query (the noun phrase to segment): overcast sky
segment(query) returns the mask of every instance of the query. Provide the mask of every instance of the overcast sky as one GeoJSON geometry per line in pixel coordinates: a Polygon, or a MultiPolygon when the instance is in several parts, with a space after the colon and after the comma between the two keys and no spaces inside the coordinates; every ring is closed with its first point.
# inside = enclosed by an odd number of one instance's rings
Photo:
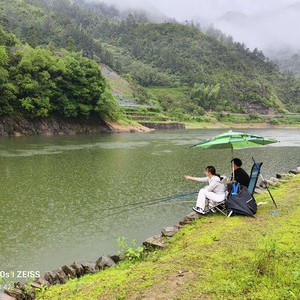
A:
{"type": "Polygon", "coordinates": [[[151,0],[151,2],[147,0],[141,0],[137,2],[146,2],[150,3],[160,9],[166,14],[172,16],[181,20],[195,16],[203,16],[215,18],[221,16],[228,11],[238,11],[251,14],[282,7],[283,5],[292,4],[298,1],[292,0],[151,0]]]}
{"type": "Polygon", "coordinates": [[[162,12],[167,16],[182,21],[189,20],[197,18],[200,22],[214,23],[215,27],[219,28],[226,33],[231,34],[236,41],[243,42],[252,49],[256,47],[263,50],[281,47],[289,47],[300,51],[300,35],[299,31],[300,25],[300,0],[104,0],[104,2],[112,4],[117,3],[122,6],[141,7],[148,8],[153,7],[162,12]],[[236,14],[231,18],[224,18],[228,12],[235,12],[246,15],[244,16],[236,14]],[[290,5],[294,5],[293,9],[290,5]]]}

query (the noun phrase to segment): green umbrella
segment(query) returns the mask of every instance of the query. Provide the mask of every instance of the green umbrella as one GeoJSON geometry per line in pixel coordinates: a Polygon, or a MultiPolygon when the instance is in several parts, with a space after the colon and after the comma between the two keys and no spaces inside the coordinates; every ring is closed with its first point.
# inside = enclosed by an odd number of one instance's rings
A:
{"type": "MultiPolygon", "coordinates": [[[[231,155],[233,158],[233,149],[248,148],[260,146],[278,142],[277,140],[273,139],[265,138],[260,136],[247,134],[240,132],[235,132],[231,130],[227,132],[216,136],[206,140],[198,144],[191,146],[204,149],[231,149],[231,155]]],[[[233,173],[234,175],[234,170],[233,173]]]]}
{"type": "Polygon", "coordinates": [[[277,142],[277,140],[266,138],[260,136],[247,134],[240,132],[235,132],[231,130],[227,132],[217,136],[213,137],[191,147],[195,147],[205,149],[226,149],[230,148],[233,155],[233,149],[248,148],[254,147],[261,146],[277,142]]]}

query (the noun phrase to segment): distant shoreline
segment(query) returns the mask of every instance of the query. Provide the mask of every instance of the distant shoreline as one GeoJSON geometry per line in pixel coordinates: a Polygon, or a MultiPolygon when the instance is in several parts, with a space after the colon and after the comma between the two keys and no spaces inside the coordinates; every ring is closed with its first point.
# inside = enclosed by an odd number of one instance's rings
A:
{"type": "Polygon", "coordinates": [[[141,122],[135,121],[130,124],[126,123],[109,121],[98,118],[93,118],[88,120],[72,118],[64,118],[52,117],[36,119],[29,119],[19,116],[12,117],[0,117],[0,136],[10,136],[55,135],[64,135],[101,134],[128,133],[149,132],[156,130],[167,130],[204,129],[270,129],[274,128],[283,129],[300,129],[300,124],[291,124],[287,125],[283,124],[257,123],[238,123],[230,122],[226,123],[218,122],[214,123],[204,122],[200,123],[180,122],[141,122]]]}
{"type": "Polygon", "coordinates": [[[288,125],[274,125],[267,123],[234,123],[236,124],[230,123],[185,123],[186,129],[234,129],[232,128],[239,129],[255,129],[266,128],[270,129],[275,128],[282,129],[286,128],[287,129],[298,129],[300,128],[300,124],[288,125]]]}

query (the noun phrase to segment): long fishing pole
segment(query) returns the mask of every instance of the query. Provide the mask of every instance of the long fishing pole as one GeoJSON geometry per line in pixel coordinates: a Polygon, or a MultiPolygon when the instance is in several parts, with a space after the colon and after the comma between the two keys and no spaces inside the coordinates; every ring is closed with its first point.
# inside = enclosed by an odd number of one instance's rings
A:
{"type": "Polygon", "coordinates": [[[183,194],[179,194],[171,196],[166,197],[158,198],[151,200],[147,200],[133,204],[133,207],[132,204],[129,204],[122,206],[122,208],[130,206],[130,209],[133,209],[137,207],[143,207],[145,203],[146,205],[144,206],[150,205],[154,203],[158,203],[169,200],[175,200],[180,198],[184,198],[191,195],[198,193],[198,191],[194,191],[194,192],[185,193],[183,194]]]}
{"type": "MultiPolygon", "coordinates": [[[[160,198],[155,200],[139,203],[138,202],[136,206],[129,207],[127,210],[131,210],[133,209],[140,208],[144,207],[151,206],[162,203],[163,202],[166,200],[168,200],[173,201],[178,199],[179,198],[187,197],[188,196],[199,192],[197,191],[198,192],[193,192],[185,194],[183,194],[171,197],[160,198]]],[[[181,202],[181,201],[177,203],[187,203],[185,202],[181,202]]]]}
{"type": "Polygon", "coordinates": [[[192,192],[183,194],[180,194],[172,196],[160,198],[155,199],[152,201],[160,200],[162,201],[167,200],[171,200],[181,198],[194,194],[198,193],[200,191],[196,191],[192,192]]]}
{"type": "MultiPolygon", "coordinates": [[[[122,205],[122,212],[144,207],[150,206],[161,203],[161,202],[169,200],[175,200],[181,198],[182,198],[198,193],[198,191],[193,191],[195,192],[192,192],[165,197],[153,199],[154,200],[146,200],[141,202],[135,203],[131,203],[124,205],[122,205]]],[[[102,209],[101,212],[103,213],[107,211],[113,211],[120,208],[121,207],[117,206],[115,207],[111,207],[106,209],[102,209]]],[[[76,226],[80,225],[84,223],[88,223],[84,220],[73,225],[71,226],[76,226]]],[[[115,211],[110,214],[105,214],[106,217],[109,217],[115,215],[115,211]]],[[[186,203],[184,202],[179,202],[182,203],[186,203]]]]}

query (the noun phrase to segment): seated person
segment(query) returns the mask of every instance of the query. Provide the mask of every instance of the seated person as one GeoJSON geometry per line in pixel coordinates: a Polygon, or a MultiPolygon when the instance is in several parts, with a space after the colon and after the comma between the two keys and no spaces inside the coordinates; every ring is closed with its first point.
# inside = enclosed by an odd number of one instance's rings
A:
{"type": "Polygon", "coordinates": [[[246,171],[242,168],[241,169],[242,163],[242,162],[239,158],[235,158],[231,160],[231,161],[233,172],[231,175],[230,181],[227,186],[227,189],[229,193],[232,191],[232,183],[238,183],[243,186],[248,187],[250,180],[250,178],[246,171]]]}
{"type": "Polygon", "coordinates": [[[221,202],[226,199],[225,198],[225,186],[221,182],[220,177],[217,173],[216,175],[216,171],[215,167],[211,166],[206,166],[205,171],[206,177],[197,177],[185,176],[185,179],[192,180],[200,182],[206,182],[209,184],[203,188],[199,191],[197,199],[196,206],[192,208],[192,209],[198,213],[205,214],[206,199],[211,200],[215,202],[221,202]]]}

